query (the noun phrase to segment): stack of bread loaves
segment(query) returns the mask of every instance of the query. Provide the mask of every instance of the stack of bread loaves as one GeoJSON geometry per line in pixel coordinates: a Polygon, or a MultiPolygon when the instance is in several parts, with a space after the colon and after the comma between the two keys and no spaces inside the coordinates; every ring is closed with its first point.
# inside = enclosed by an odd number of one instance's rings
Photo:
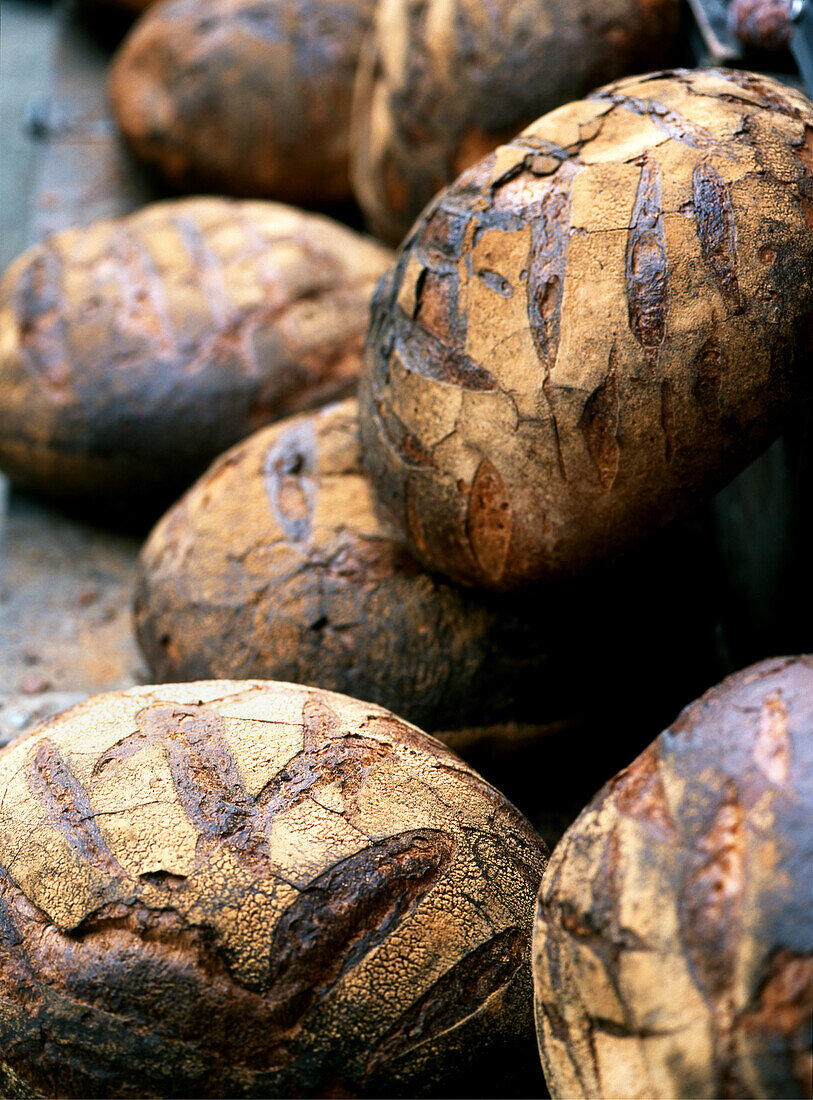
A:
{"type": "Polygon", "coordinates": [[[0,466],[23,487],[96,509],[149,512],[186,490],[146,540],[137,581],[135,629],[157,685],[94,697],[0,751],[0,1094],[11,1097],[544,1096],[566,1097],[805,1096],[811,1089],[813,778],[813,659],[770,660],[715,687],[601,790],[552,853],[522,813],[448,746],[488,766],[502,746],[538,817],[568,784],[567,774],[625,724],[649,742],[671,700],[659,672],[666,663],[701,664],[683,624],[704,612],[665,529],[715,493],[778,435],[789,411],[809,395],[813,326],[813,103],[780,83],[747,72],[673,70],[623,79],[562,105],[670,44],[674,1],[563,4],[408,0],[164,0],[139,20],[113,65],[112,100],[132,146],[179,188],[202,187],[254,199],[183,198],[51,238],[12,264],[0,286],[0,466]],[[353,181],[372,228],[396,241],[431,198],[396,253],[348,228],[270,199],[334,207],[349,196],[353,181]]]}

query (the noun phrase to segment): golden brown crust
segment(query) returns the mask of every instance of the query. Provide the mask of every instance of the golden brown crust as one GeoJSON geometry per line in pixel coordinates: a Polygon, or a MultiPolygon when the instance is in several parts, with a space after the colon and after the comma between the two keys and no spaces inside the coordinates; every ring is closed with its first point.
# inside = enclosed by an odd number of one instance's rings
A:
{"type": "Polygon", "coordinates": [[[148,12],[137,24],[114,59],[109,90],[117,119],[134,152],[159,170],[176,188],[274,199],[308,205],[332,204],[349,199],[349,135],[352,86],[361,42],[371,20],[374,0],[260,0],[171,0],[148,12]]]}
{"type": "Polygon", "coordinates": [[[155,679],[170,681],[211,677],[280,679],[316,685],[379,703],[430,729],[492,723],[507,715],[536,722],[572,718],[562,687],[562,666],[548,656],[558,633],[550,622],[551,600],[517,600],[464,590],[426,574],[379,519],[359,454],[357,404],[353,399],[312,414],[290,419],[252,436],[224,455],[159,523],[142,551],[136,599],[136,630],[155,679]]]}
{"type": "Polygon", "coordinates": [[[355,386],[371,295],[390,258],[386,250],[331,220],[272,203],[193,199],[155,204],[124,218],[59,233],[20,257],[7,271],[0,287],[0,389],[0,464],[18,483],[58,497],[149,495],[155,489],[184,489],[217,454],[265,422],[340,397],[355,386]]]}
{"type": "Polygon", "coordinates": [[[694,703],[632,765],[607,784],[566,833],[554,853],[539,896],[534,945],[537,1030],[546,1078],[553,1097],[809,1096],[812,1088],[810,1030],[813,1014],[813,901],[809,868],[813,832],[809,809],[813,795],[813,656],[763,662],[731,677],[694,703]]]}
{"type": "Polygon", "coordinates": [[[813,104],[791,89],[753,74],[710,70],[666,72],[619,82],[551,113],[464,174],[429,207],[400,251],[394,275],[375,296],[361,407],[363,451],[380,498],[420,561],[463,582],[502,589],[576,573],[621,550],[717,490],[777,434],[786,411],[810,391],[806,362],[813,305],[813,104]]]}
{"type": "Polygon", "coordinates": [[[381,709],[330,693],[283,684],[216,681],[133,690],[95,698],[60,716],[0,756],[0,1080],[49,1096],[422,1095],[430,1090],[450,1096],[478,1079],[478,1095],[502,1095],[503,1059],[519,1059],[526,1074],[533,1051],[529,961],[532,900],[545,865],[545,846],[516,810],[443,746],[381,709]]]}
{"type": "Polygon", "coordinates": [[[467,168],[542,114],[616,77],[667,62],[678,25],[677,0],[576,0],[488,0],[381,0],[361,55],[353,105],[353,174],[355,193],[375,233],[383,239],[398,243],[433,196],[467,168]]]}

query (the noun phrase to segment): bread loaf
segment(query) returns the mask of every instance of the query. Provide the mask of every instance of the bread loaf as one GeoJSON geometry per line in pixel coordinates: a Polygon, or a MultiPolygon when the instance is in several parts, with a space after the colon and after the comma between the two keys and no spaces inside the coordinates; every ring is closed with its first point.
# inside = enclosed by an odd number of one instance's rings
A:
{"type": "Polygon", "coordinates": [[[576,573],[617,553],[717,491],[780,432],[786,412],[809,395],[813,265],[813,103],[789,88],[754,74],[710,70],[665,72],[621,81],[547,115],[464,174],[429,206],[399,252],[395,272],[374,303],[361,412],[364,457],[383,505],[422,563],[461,581],[503,590],[576,573]]]}
{"type": "Polygon", "coordinates": [[[21,485],[57,497],[113,500],[139,497],[154,508],[185,487],[223,450],[266,422],[338,397],[354,390],[373,288],[391,260],[387,250],[330,220],[276,204],[215,199],[194,199],[154,204],[123,218],[57,234],[15,260],[0,283],[0,468],[21,485]]]}
{"type": "Polygon", "coordinates": [[[813,842],[813,657],[766,661],[727,679],[689,707],[637,760],[605,786],[566,833],[554,852],[540,892],[534,939],[537,1028],[546,1079],[553,1097],[651,1098],[708,1097],[808,1097],[813,1087],[810,1026],[813,1019],[813,895],[810,872],[813,842]]]}
{"type": "Polygon", "coordinates": [[[133,690],[94,698],[57,718],[0,754],[0,1089],[19,1096],[308,1096],[525,1095],[542,1087],[533,1039],[530,945],[533,900],[546,862],[544,845],[517,811],[446,748],[378,707],[289,684],[216,682],[133,690]]]}
{"type": "Polygon", "coordinates": [[[286,0],[171,0],[149,11],[132,30],[113,62],[110,89],[115,116],[135,153],[161,173],[173,186],[183,191],[207,191],[242,196],[271,198],[302,205],[326,206],[349,199],[349,135],[352,88],[361,43],[372,16],[374,0],[308,0],[292,4],[286,0]]]}

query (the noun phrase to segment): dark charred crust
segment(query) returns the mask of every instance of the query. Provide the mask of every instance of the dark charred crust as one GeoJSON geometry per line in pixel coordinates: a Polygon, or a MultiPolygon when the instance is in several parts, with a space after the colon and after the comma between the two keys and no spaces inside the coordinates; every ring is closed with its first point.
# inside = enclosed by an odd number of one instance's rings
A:
{"type": "Polygon", "coordinates": [[[540,360],[545,365],[546,381],[543,387],[550,392],[550,373],[555,362],[558,337],[559,312],[561,303],[561,281],[558,275],[552,273],[549,278],[529,286],[529,312],[532,322],[532,331],[540,360]]]}
{"type": "Polygon", "coordinates": [[[373,1075],[386,1061],[408,1055],[410,1051],[456,1025],[482,1008],[486,1001],[508,985],[522,966],[527,943],[527,936],[520,928],[508,928],[469,953],[447,972],[389,1028],[371,1053],[367,1063],[367,1075],[373,1075]]]}
{"type": "Polygon", "coordinates": [[[271,944],[271,964],[263,985],[274,998],[276,1019],[281,1026],[292,1027],[351,969],[392,933],[439,881],[453,855],[455,842],[452,836],[430,828],[402,833],[377,842],[337,864],[307,886],[279,919],[271,944]]]}
{"type": "Polygon", "coordinates": [[[813,1090],[813,954],[800,955],[780,948],[772,955],[767,965],[765,977],[758,992],[749,1007],[738,1015],[734,1027],[748,1033],[762,1034],[768,1043],[779,1041],[789,1051],[792,1069],[801,1096],[810,1096],[813,1090]]]}
{"type": "Polygon", "coordinates": [[[650,367],[653,371],[657,363],[657,350],[664,341],[668,308],[668,264],[662,216],[660,176],[656,162],[648,154],[643,161],[633,209],[627,244],[626,261],[626,280],[629,322],[633,334],[651,359],[650,367]]]}
{"type": "Polygon", "coordinates": [[[469,216],[450,211],[439,205],[430,216],[422,234],[421,241],[422,247],[428,250],[436,250],[446,257],[455,260],[459,255],[470,219],[469,216]]]}
{"type": "Polygon", "coordinates": [[[364,80],[357,83],[355,181],[362,204],[371,222],[396,242],[439,190],[448,183],[442,204],[448,206],[450,193],[457,200],[490,182],[495,155],[490,151],[509,144],[530,151],[523,168],[508,162],[497,175],[498,186],[525,170],[544,176],[557,172],[556,146],[525,134],[514,137],[540,115],[625,72],[634,72],[664,52],[675,33],[677,6],[672,0],[658,0],[645,6],[633,0],[609,14],[559,10],[554,28],[548,20],[540,20],[532,5],[513,5],[510,14],[485,15],[480,8],[449,7],[427,19],[427,6],[397,0],[386,19],[378,18],[371,38],[370,65],[361,64],[364,80]],[[447,46],[440,57],[431,40],[441,34],[447,46]],[[390,189],[390,173],[398,183],[390,189]],[[547,58],[540,72],[539,56],[547,58]],[[551,50],[554,39],[561,49],[551,50]]]}
{"type": "Polygon", "coordinates": [[[338,4],[306,4],[292,11],[280,3],[265,4],[262,9],[246,0],[223,9],[210,2],[194,8],[182,3],[146,13],[120,50],[112,70],[111,95],[120,126],[137,154],[158,169],[180,191],[265,197],[323,207],[349,198],[349,135],[353,77],[373,7],[367,0],[338,4]],[[170,120],[162,105],[171,103],[170,120]]]}
{"type": "Polygon", "coordinates": [[[259,793],[256,800],[258,811],[266,822],[284,808],[290,809],[306,798],[316,798],[324,788],[337,782],[341,783],[343,797],[350,809],[357,792],[364,781],[369,769],[388,757],[393,751],[390,745],[355,735],[349,735],[331,741],[314,749],[306,749],[291,760],[259,793]]]}
{"type": "Polygon", "coordinates": [[[736,217],[728,188],[715,168],[709,162],[696,166],[693,175],[693,196],[696,224],[703,260],[712,275],[729,310],[733,313],[741,312],[743,306],[738,281],[738,258],[736,242],[736,217]]]}
{"type": "Polygon", "coordinates": [[[480,567],[490,580],[499,581],[503,574],[510,547],[512,524],[511,501],[502,477],[488,459],[483,459],[477,469],[469,496],[466,530],[473,553],[480,567]]]}
{"type": "Polygon", "coordinates": [[[60,256],[50,249],[44,247],[39,249],[21,274],[13,298],[14,313],[17,319],[25,362],[28,369],[48,387],[50,392],[62,403],[73,399],[74,394],[66,352],[66,324],[63,312],[63,264],[60,256]]]}
{"type": "Polygon", "coordinates": [[[26,915],[37,912],[10,879],[6,870],[0,865],[0,999],[20,1006],[26,1013],[34,1015],[44,1002],[43,994],[28,957],[20,924],[24,925],[26,915]]]}
{"type": "Polygon", "coordinates": [[[634,1036],[643,1043],[644,1090],[679,1096],[708,1094],[731,1100],[757,1095],[809,1095],[811,1080],[811,1022],[813,1018],[813,955],[810,950],[808,875],[797,881],[809,850],[810,829],[801,828],[797,808],[809,799],[809,738],[813,661],[805,657],[766,661],[731,677],[690,706],[634,763],[608,783],[563,838],[543,882],[537,913],[537,1004],[543,1060],[547,1051],[556,1091],[569,1096],[567,1081],[581,1080],[585,1097],[599,1093],[596,1083],[629,1071],[626,1048],[611,1049],[591,1042],[595,1032],[634,1036]],[[685,1022],[689,1013],[709,1037],[708,1054],[701,1057],[685,1022]],[[645,1040],[660,1033],[675,1036],[668,1056],[645,1040]],[[570,1048],[559,1052],[544,1044],[550,1033],[570,1048]],[[673,968],[691,980],[671,983],[673,968]],[[603,1005],[614,1005],[608,1022],[602,1015],[603,1005]]]}
{"type": "Polygon", "coordinates": [[[372,291],[390,256],[343,227],[267,204],[245,204],[219,199],[185,199],[155,205],[124,218],[57,235],[25,256],[3,287],[13,307],[7,321],[16,338],[0,358],[0,376],[20,375],[24,391],[19,402],[8,404],[0,432],[0,453],[5,472],[31,490],[81,503],[89,500],[129,514],[134,492],[146,519],[189,485],[217,455],[255,429],[281,417],[344,397],[357,381],[372,291]],[[295,264],[280,258],[279,246],[298,255],[295,264]],[[313,318],[325,318],[321,333],[313,318]]]}
{"type": "Polygon", "coordinates": [[[800,116],[800,112],[788,99],[780,94],[775,87],[770,87],[758,76],[752,73],[742,71],[726,70],[723,74],[727,80],[742,88],[760,95],[767,106],[797,120],[800,116]]]}
{"type": "Polygon", "coordinates": [[[804,140],[797,150],[796,155],[802,166],[804,174],[807,178],[813,178],[813,126],[806,124],[804,134],[804,140]]]}
{"type": "Polygon", "coordinates": [[[425,330],[445,345],[454,345],[458,337],[457,301],[457,278],[452,275],[440,275],[428,269],[423,274],[419,288],[415,319],[425,330]]]}
{"type": "MultiPolygon", "coordinates": [[[[161,748],[165,753],[177,797],[198,837],[196,865],[186,875],[162,868],[163,856],[175,857],[174,836],[157,833],[143,837],[150,850],[144,871],[130,876],[115,864],[117,888],[101,893],[97,887],[66,930],[54,924],[46,888],[35,906],[0,866],[0,1079],[26,1095],[143,1096],[362,1095],[372,1076],[388,1095],[465,1074],[467,1057],[459,1049],[471,1018],[494,1031],[484,1036],[485,1058],[528,1039],[528,930],[524,920],[544,863],[539,842],[525,842],[522,817],[491,790],[492,820],[484,824],[479,787],[458,791],[453,806],[444,800],[432,772],[457,758],[420,732],[373,706],[367,714],[326,692],[296,690],[284,707],[300,706],[304,749],[275,774],[256,798],[247,792],[240,768],[246,759],[263,761],[263,737],[274,738],[290,718],[257,717],[254,703],[265,692],[273,696],[293,690],[277,685],[226,685],[208,704],[199,701],[197,686],[161,702],[156,689],[145,689],[131,710],[138,730],[119,739],[97,762],[95,780],[121,786],[122,805],[136,808],[131,783],[153,785],[140,770],[121,767],[139,751],[161,748]],[[366,806],[356,797],[362,784],[371,784],[374,802],[392,796],[390,770],[404,769],[418,798],[424,788],[428,813],[420,821],[436,821],[380,838],[379,823],[364,829],[366,806]],[[444,919],[465,920],[466,906],[476,905],[479,936],[493,938],[463,958],[459,937],[443,937],[444,919]],[[486,893],[459,891],[465,874],[477,874],[476,839],[490,840],[499,851],[489,868],[486,893]],[[304,814],[285,815],[309,798],[325,804],[305,811],[321,822],[305,840],[301,864],[295,850],[304,814]],[[371,1061],[371,1048],[387,1025],[375,1021],[377,990],[387,982],[388,1031],[371,1061]],[[407,953],[420,990],[411,990],[398,961],[407,953]],[[340,838],[327,827],[325,810],[345,819],[340,838]],[[344,1012],[372,1014],[361,1028],[345,1025],[344,1012]],[[517,925],[495,935],[507,905],[517,925]],[[369,981],[343,980],[362,965],[369,981]],[[508,886],[492,864],[504,859],[508,886]],[[468,830],[467,796],[476,810],[468,830]],[[275,845],[282,839],[285,878],[275,845]],[[425,951],[431,974],[420,978],[425,951]],[[386,760],[383,783],[374,772],[386,760]],[[323,1029],[338,1038],[322,1044],[323,1029]],[[249,746],[241,734],[257,733],[249,746]]],[[[56,811],[93,820],[77,785],[47,738],[19,758],[48,818],[56,811]]],[[[28,881],[39,865],[39,848],[27,849],[24,838],[14,854],[28,881]]],[[[99,862],[98,838],[80,835],[85,860],[99,862]]],[[[69,853],[63,855],[68,891],[73,873],[69,853]]],[[[111,719],[103,708],[94,739],[111,719]]],[[[126,841],[138,847],[137,823],[126,841]]],[[[75,751],[86,759],[80,733],[75,751]]]]}
{"type": "Polygon", "coordinates": [[[618,439],[619,411],[617,368],[617,353],[615,342],[610,352],[607,374],[603,382],[595,389],[586,402],[579,423],[579,428],[583,435],[587,449],[593,461],[602,489],[608,493],[615,483],[620,463],[620,448],[618,439]]]}
{"type": "MultiPolygon", "coordinates": [[[[229,1090],[225,1084],[233,1067],[264,1071],[276,1064],[288,1038],[287,1029],[278,1022],[279,1009],[272,989],[264,996],[237,983],[208,930],[189,923],[173,908],[151,909],[140,903],[113,903],[100,908],[69,935],[32,926],[26,935],[27,952],[47,979],[52,995],[57,992],[79,1007],[89,1028],[109,1028],[111,1019],[153,1048],[157,1037],[176,1051],[175,1058],[196,1054],[191,1066],[203,1056],[211,1074],[208,1084],[200,1086],[200,1095],[216,1097],[229,1090]]],[[[87,1090],[98,1073],[111,1075],[108,1087],[124,1097],[141,1095],[135,1082],[146,1067],[160,1078],[161,1066],[139,1067],[133,1045],[126,1036],[120,1037],[125,1066],[116,1066],[120,1055],[101,1046],[94,1059],[89,1057],[83,1041],[64,1036],[57,1053],[57,1065],[77,1067],[81,1084],[74,1088],[87,1090]]]]}
{"type": "Polygon", "coordinates": [[[799,189],[800,193],[799,202],[805,222],[808,228],[813,230],[813,126],[807,125],[805,129],[803,141],[796,151],[796,156],[801,165],[803,173],[799,189]]]}
{"type": "Polygon", "coordinates": [[[372,431],[377,411],[362,407],[366,463],[382,506],[423,565],[460,583],[504,591],[579,574],[660,528],[731,478],[774,436],[797,384],[797,361],[775,353],[798,342],[809,311],[811,258],[798,208],[813,225],[813,185],[808,196],[802,126],[780,118],[780,110],[805,120],[804,99],[777,84],[775,103],[768,101],[773,82],[765,77],[763,92],[720,71],[672,70],[618,82],[571,106],[543,117],[443,192],[417,221],[400,249],[392,290],[399,305],[376,304],[373,323],[397,334],[392,345],[374,342],[367,391],[405,419],[415,456],[421,446],[433,459],[420,469],[372,431]],[[512,499],[513,529],[504,568],[486,568],[471,539],[471,453],[497,470],[512,499]],[[472,368],[461,379],[444,357],[452,349],[485,370],[503,429],[485,432],[475,419],[486,403],[470,399],[472,368]],[[743,372],[742,339],[750,342],[758,367],[750,383],[743,372]],[[445,219],[454,213],[462,233],[451,250],[444,245],[445,219]],[[693,179],[692,194],[675,200],[680,172],[693,179]],[[435,390],[434,381],[464,391],[456,404],[435,390]],[[661,494],[660,470],[673,488],[661,494]],[[421,305],[432,286],[432,311],[421,305]],[[527,330],[518,314],[527,307],[527,330]]]}
{"type": "Polygon", "coordinates": [[[531,333],[544,373],[543,392],[550,403],[551,397],[550,384],[559,344],[561,299],[566,270],[568,229],[570,222],[570,189],[563,191],[555,190],[545,195],[540,218],[533,226],[533,241],[528,280],[528,314],[531,333]]]}
{"type": "Polygon", "coordinates": [[[509,298],[513,296],[513,288],[509,281],[497,272],[487,268],[480,268],[475,275],[490,289],[505,298],[509,298]]]}
{"type": "Polygon", "coordinates": [[[491,374],[458,349],[447,346],[425,329],[418,328],[404,320],[400,320],[396,325],[396,341],[398,349],[405,362],[419,364],[422,376],[439,383],[477,392],[492,391],[498,389],[496,381],[491,374]]]}
{"type": "Polygon", "coordinates": [[[123,871],[98,829],[87,792],[75,777],[56,747],[46,738],[42,738],[32,750],[26,768],[30,789],[42,807],[45,817],[54,829],[61,834],[80,859],[106,874],[123,875],[123,871]]]}

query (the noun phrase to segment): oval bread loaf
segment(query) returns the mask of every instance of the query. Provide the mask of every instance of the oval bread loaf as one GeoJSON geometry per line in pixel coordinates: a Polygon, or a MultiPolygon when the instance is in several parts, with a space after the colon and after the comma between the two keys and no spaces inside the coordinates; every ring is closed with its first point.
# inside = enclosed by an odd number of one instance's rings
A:
{"type": "Polygon", "coordinates": [[[22,486],[63,498],[166,497],[186,487],[223,450],[267,421],[341,396],[355,387],[373,288],[391,260],[388,251],[331,220],[272,203],[192,199],[154,204],[126,217],[56,234],[15,261],[0,283],[0,467],[22,486]]]}
{"type": "Polygon", "coordinates": [[[605,786],[557,844],[540,892],[534,936],[536,1016],[545,1077],[553,1097],[668,1098],[687,1096],[808,1097],[813,1089],[812,1026],[813,1016],[813,817],[813,657],[766,661],[730,677],[689,707],[636,761],[605,786]]]}
{"type": "Polygon", "coordinates": [[[110,91],[115,116],[134,152],[179,189],[269,198],[306,205],[336,204],[350,198],[349,137],[352,88],[361,43],[372,16],[374,0],[308,0],[291,4],[288,0],[169,0],[144,15],[115,56],[111,72],[110,91]]]}
{"type": "Polygon", "coordinates": [[[790,88],[752,74],[710,70],[669,72],[621,81],[549,114],[468,171],[428,208],[399,252],[395,274],[375,298],[361,411],[363,452],[380,500],[423,564],[465,582],[505,589],[578,572],[615,554],[716,491],[779,433],[787,411],[809,394],[813,266],[813,104],[790,88]]]}
{"type": "Polygon", "coordinates": [[[319,1096],[512,1095],[514,1089],[542,1087],[533,1036],[530,943],[533,902],[545,864],[546,848],[517,810],[450,751],[381,708],[325,692],[281,684],[216,682],[131,690],[97,697],[51,721],[0,754],[0,1087],[24,1096],[319,1096]]]}
{"type": "Polygon", "coordinates": [[[374,232],[384,239],[397,244],[432,197],[469,166],[544,113],[609,80],[668,61],[677,30],[679,6],[676,0],[495,0],[380,0],[360,59],[353,106],[352,161],[354,191],[374,232]]]}

